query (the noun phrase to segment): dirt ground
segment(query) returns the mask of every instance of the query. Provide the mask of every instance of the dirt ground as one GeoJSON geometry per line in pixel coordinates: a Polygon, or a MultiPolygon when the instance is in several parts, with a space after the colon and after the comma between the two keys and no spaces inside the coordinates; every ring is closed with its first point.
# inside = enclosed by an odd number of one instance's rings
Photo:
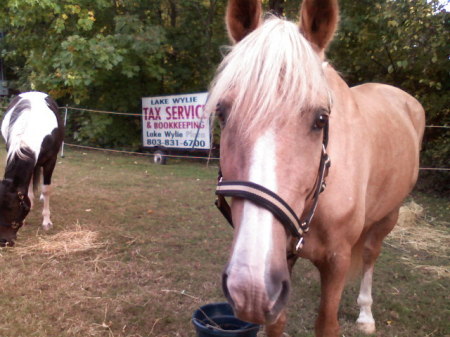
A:
{"type": "MultiPolygon", "coordinates": [[[[190,318],[195,309],[206,303],[224,301],[220,284],[221,272],[226,261],[233,232],[213,205],[217,163],[207,164],[203,161],[172,160],[166,166],[154,165],[150,158],[66,149],[66,156],[58,162],[54,177],[54,191],[51,201],[53,229],[45,233],[40,227],[42,205],[38,202],[21,231],[15,247],[0,250],[1,271],[0,280],[0,337],[31,337],[102,336],[127,337],[162,336],[196,336],[190,318]]],[[[450,337],[450,327],[448,323],[450,295],[449,248],[450,225],[442,214],[435,216],[433,205],[448,203],[438,198],[417,198],[425,202],[417,202],[413,194],[404,216],[406,220],[386,240],[374,277],[374,312],[378,330],[376,336],[421,336],[450,337]]],[[[300,261],[294,268],[292,296],[289,305],[289,319],[286,333],[290,336],[313,336],[313,326],[319,299],[319,287],[317,273],[308,261],[300,261]]],[[[350,283],[345,290],[339,315],[344,336],[361,336],[353,327],[358,313],[356,302],[358,283],[350,283]]]]}

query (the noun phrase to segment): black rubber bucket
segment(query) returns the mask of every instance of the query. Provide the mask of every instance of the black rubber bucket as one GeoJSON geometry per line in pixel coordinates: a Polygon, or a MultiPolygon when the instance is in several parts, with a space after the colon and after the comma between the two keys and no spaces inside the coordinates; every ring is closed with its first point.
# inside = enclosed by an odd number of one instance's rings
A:
{"type": "Polygon", "coordinates": [[[227,303],[211,303],[201,307],[195,311],[192,317],[192,322],[196,330],[198,337],[256,337],[259,330],[259,325],[242,321],[235,317],[231,306],[227,303]]]}

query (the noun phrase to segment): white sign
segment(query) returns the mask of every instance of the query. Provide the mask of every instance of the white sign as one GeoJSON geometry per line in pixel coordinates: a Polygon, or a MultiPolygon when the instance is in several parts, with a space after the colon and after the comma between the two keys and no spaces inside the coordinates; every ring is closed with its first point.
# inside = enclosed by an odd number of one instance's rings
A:
{"type": "Polygon", "coordinates": [[[204,111],[204,107],[207,97],[207,93],[190,94],[152,97],[142,97],[143,147],[161,147],[187,149],[210,149],[210,131],[209,116],[204,111]]]}

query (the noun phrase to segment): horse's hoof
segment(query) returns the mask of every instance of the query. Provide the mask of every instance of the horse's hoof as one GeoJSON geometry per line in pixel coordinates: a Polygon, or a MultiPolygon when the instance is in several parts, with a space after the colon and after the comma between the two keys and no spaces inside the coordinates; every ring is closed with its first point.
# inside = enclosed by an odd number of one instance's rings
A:
{"type": "Polygon", "coordinates": [[[375,323],[359,322],[357,322],[358,329],[362,332],[366,334],[371,334],[375,333],[376,329],[375,328],[375,323]]]}
{"type": "Polygon", "coordinates": [[[42,228],[46,231],[50,230],[53,226],[54,225],[50,222],[48,223],[44,223],[42,224],[42,228]]]}

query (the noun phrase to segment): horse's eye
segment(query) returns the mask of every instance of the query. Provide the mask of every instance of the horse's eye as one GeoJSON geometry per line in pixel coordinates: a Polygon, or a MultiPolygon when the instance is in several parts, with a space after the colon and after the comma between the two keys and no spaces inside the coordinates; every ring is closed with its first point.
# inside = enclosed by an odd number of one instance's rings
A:
{"type": "Polygon", "coordinates": [[[329,118],[328,114],[322,113],[316,118],[316,120],[314,126],[315,129],[322,129],[327,125],[329,118]]]}
{"type": "Polygon", "coordinates": [[[220,123],[223,123],[225,119],[223,112],[219,110],[217,110],[216,113],[217,118],[219,119],[220,123]]]}
{"type": "Polygon", "coordinates": [[[216,111],[215,114],[217,117],[220,123],[221,128],[223,128],[225,125],[225,121],[226,117],[225,115],[226,105],[222,104],[219,102],[216,107],[216,111]]]}

